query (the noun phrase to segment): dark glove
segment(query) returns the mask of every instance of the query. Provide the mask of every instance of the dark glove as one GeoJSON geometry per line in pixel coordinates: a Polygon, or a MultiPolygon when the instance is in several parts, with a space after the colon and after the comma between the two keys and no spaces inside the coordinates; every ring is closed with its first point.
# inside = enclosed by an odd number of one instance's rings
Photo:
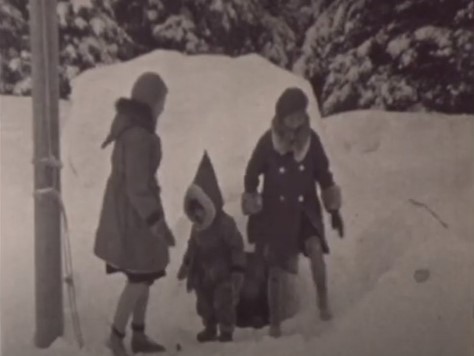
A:
{"type": "Polygon", "coordinates": [[[336,210],[331,212],[331,224],[332,228],[338,231],[340,237],[343,238],[344,236],[344,223],[341,215],[339,211],[340,210],[336,210]]]}
{"type": "Polygon", "coordinates": [[[232,275],[232,288],[234,304],[236,305],[238,302],[241,290],[243,286],[244,280],[244,274],[241,272],[233,272],[232,275]]]}

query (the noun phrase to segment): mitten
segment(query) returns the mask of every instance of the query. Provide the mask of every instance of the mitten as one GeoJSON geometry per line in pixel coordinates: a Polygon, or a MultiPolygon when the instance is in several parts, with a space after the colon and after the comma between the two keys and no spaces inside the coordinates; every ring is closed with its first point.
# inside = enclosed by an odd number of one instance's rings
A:
{"type": "Polygon", "coordinates": [[[338,231],[340,237],[343,238],[344,236],[344,223],[341,215],[339,211],[340,210],[330,211],[331,217],[331,224],[332,228],[338,231]]]}
{"type": "Polygon", "coordinates": [[[259,213],[262,209],[262,199],[259,193],[249,193],[245,192],[242,196],[242,210],[245,216],[246,215],[253,215],[259,213]]]}

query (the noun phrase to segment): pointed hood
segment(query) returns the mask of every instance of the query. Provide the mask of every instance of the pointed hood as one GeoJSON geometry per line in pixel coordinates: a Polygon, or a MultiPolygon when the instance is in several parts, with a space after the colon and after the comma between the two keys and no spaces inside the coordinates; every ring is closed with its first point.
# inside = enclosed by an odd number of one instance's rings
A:
{"type": "Polygon", "coordinates": [[[190,212],[190,204],[193,200],[198,202],[203,207],[206,216],[204,222],[200,225],[201,229],[204,229],[210,226],[214,220],[216,215],[223,209],[224,202],[215,171],[211,161],[207,152],[205,152],[202,158],[193,182],[186,192],[184,207],[185,211],[188,216],[192,220],[190,212]]]}
{"type": "Polygon", "coordinates": [[[218,183],[217,177],[214,168],[207,152],[205,152],[203,156],[194,179],[193,184],[199,186],[204,192],[210,198],[217,210],[221,210],[224,204],[223,199],[218,183]]]}

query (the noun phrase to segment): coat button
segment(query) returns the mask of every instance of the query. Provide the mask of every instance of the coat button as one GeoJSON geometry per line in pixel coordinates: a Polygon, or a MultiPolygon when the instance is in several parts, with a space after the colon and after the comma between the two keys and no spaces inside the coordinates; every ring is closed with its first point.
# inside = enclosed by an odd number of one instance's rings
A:
{"type": "Polygon", "coordinates": [[[286,171],[285,167],[280,167],[279,169],[279,173],[282,174],[284,174],[286,171]]]}
{"type": "Polygon", "coordinates": [[[284,202],[285,201],[285,197],[282,195],[281,194],[279,198],[281,202],[284,202]]]}
{"type": "Polygon", "coordinates": [[[305,167],[302,163],[299,167],[300,172],[301,171],[304,171],[305,169],[305,167]]]}
{"type": "Polygon", "coordinates": [[[301,194],[298,198],[298,200],[300,203],[304,202],[304,196],[302,195],[301,194]]]}

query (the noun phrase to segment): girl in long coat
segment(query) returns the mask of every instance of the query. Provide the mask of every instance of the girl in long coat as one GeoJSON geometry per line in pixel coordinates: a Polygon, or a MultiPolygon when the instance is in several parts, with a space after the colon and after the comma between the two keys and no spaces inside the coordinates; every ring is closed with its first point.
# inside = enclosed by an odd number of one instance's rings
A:
{"type": "Polygon", "coordinates": [[[165,270],[169,261],[169,246],[174,245],[174,239],[166,224],[164,212],[160,196],[160,188],[155,176],[162,157],[160,138],[155,132],[157,120],[163,109],[167,90],[165,83],[156,73],[144,73],[134,84],[130,98],[120,98],[116,104],[116,114],[109,134],[102,146],[114,144],[111,161],[111,172],[106,186],[101,213],[97,230],[94,251],[97,257],[105,262],[107,273],[121,272],[125,274],[128,280],[118,302],[108,345],[115,356],[124,356],[128,355],[123,343],[126,326],[132,317],[132,349],[134,353],[164,351],[164,347],[147,337],[145,333],[145,317],[149,296],[149,289],[155,280],[165,275],[165,270]]]}
{"type": "Polygon", "coordinates": [[[329,251],[324,231],[321,205],[315,184],[319,185],[325,209],[331,214],[332,227],[338,229],[342,238],[343,224],[339,211],[341,204],[340,190],[335,183],[329,167],[329,162],[317,133],[311,129],[307,112],[308,99],[300,88],[289,88],[281,95],[276,105],[276,113],[270,129],[259,140],[247,166],[244,182],[245,190],[242,200],[244,214],[250,215],[248,223],[248,239],[256,244],[257,250],[262,252],[270,268],[268,286],[268,300],[270,315],[270,334],[279,337],[281,318],[279,314],[283,301],[279,300],[282,270],[296,274],[297,258],[300,252],[309,257],[318,299],[317,302],[322,320],[331,318],[327,293],[326,270],[323,255],[329,251]],[[261,175],[264,179],[260,194],[258,190],[261,175]]]}

